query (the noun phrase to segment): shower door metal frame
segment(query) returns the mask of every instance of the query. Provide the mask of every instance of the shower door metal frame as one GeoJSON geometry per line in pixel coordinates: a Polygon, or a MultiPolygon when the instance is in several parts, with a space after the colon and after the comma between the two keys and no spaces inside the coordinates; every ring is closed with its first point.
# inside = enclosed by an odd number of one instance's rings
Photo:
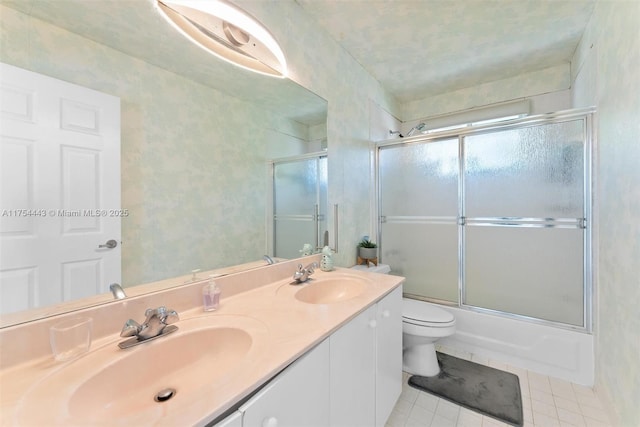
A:
{"type": "Polygon", "coordinates": [[[376,143],[374,156],[377,215],[375,223],[378,242],[380,246],[380,261],[384,263],[382,249],[384,244],[381,224],[387,220],[382,211],[380,176],[380,149],[385,147],[421,143],[428,143],[458,138],[458,234],[458,302],[453,302],[416,295],[410,295],[411,297],[439,304],[453,306],[470,311],[493,314],[514,319],[588,333],[592,333],[593,286],[594,282],[593,261],[593,193],[592,182],[594,178],[593,162],[596,146],[593,124],[595,108],[574,109],[510,120],[503,122],[439,132],[407,138],[390,140],[376,143]],[[578,219],[562,218],[529,218],[499,217],[466,219],[465,214],[465,169],[464,164],[465,156],[464,147],[465,137],[498,131],[517,129],[539,125],[565,122],[583,119],[584,144],[583,149],[584,168],[583,175],[583,217],[578,219]],[[465,304],[465,227],[468,222],[477,225],[489,225],[511,227],[581,228],[583,232],[583,325],[579,326],[465,304]]]}

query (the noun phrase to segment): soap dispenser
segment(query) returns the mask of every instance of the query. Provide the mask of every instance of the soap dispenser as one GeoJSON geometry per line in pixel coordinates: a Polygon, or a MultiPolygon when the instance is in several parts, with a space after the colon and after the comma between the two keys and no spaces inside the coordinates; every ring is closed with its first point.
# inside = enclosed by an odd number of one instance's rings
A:
{"type": "Polygon", "coordinates": [[[219,287],[214,280],[214,275],[209,275],[209,282],[204,286],[202,290],[203,304],[204,311],[214,311],[219,308],[221,291],[219,287]]]}

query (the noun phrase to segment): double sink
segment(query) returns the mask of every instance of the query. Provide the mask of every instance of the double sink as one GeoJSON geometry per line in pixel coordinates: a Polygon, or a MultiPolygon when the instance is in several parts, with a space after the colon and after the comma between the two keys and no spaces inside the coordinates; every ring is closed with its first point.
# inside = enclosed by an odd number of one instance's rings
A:
{"type": "MultiPolygon", "coordinates": [[[[227,314],[220,312],[210,315],[194,309],[195,314],[176,323],[179,328],[177,332],[126,350],[119,349],[116,341],[103,342],[82,357],[63,364],[32,386],[22,399],[16,414],[18,424],[33,425],[102,425],[113,425],[121,422],[127,425],[160,424],[175,417],[178,421],[180,411],[200,411],[208,408],[197,408],[200,396],[209,396],[207,404],[230,406],[230,399],[237,399],[237,381],[250,374],[260,377],[259,368],[273,344],[269,327],[262,321],[249,315],[227,314]],[[38,409],[42,402],[47,402],[47,408],[38,409]]],[[[332,305],[341,303],[361,295],[371,283],[366,278],[344,273],[330,273],[298,285],[278,284],[271,295],[281,303],[285,300],[290,304],[332,305]]]]}

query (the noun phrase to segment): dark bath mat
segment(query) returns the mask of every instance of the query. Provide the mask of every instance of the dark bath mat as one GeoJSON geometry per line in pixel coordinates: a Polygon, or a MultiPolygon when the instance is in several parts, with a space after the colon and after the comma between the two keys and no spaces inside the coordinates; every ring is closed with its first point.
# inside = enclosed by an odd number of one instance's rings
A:
{"type": "Polygon", "coordinates": [[[408,383],[413,387],[436,395],[459,405],[515,426],[523,426],[523,415],[521,394],[518,377],[513,374],[441,353],[437,351],[437,357],[442,371],[437,376],[425,377],[415,375],[410,378],[408,383]]]}

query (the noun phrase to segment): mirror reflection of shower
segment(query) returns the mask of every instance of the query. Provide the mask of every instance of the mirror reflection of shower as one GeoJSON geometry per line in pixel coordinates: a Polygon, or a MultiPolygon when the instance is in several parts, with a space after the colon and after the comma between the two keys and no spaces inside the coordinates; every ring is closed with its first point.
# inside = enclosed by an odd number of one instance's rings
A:
{"type": "Polygon", "coordinates": [[[295,258],[300,256],[300,249],[306,244],[311,244],[315,252],[328,243],[327,222],[327,188],[328,174],[326,153],[312,153],[294,157],[276,160],[272,163],[273,187],[272,205],[273,209],[273,222],[271,251],[276,258],[295,258]]]}

